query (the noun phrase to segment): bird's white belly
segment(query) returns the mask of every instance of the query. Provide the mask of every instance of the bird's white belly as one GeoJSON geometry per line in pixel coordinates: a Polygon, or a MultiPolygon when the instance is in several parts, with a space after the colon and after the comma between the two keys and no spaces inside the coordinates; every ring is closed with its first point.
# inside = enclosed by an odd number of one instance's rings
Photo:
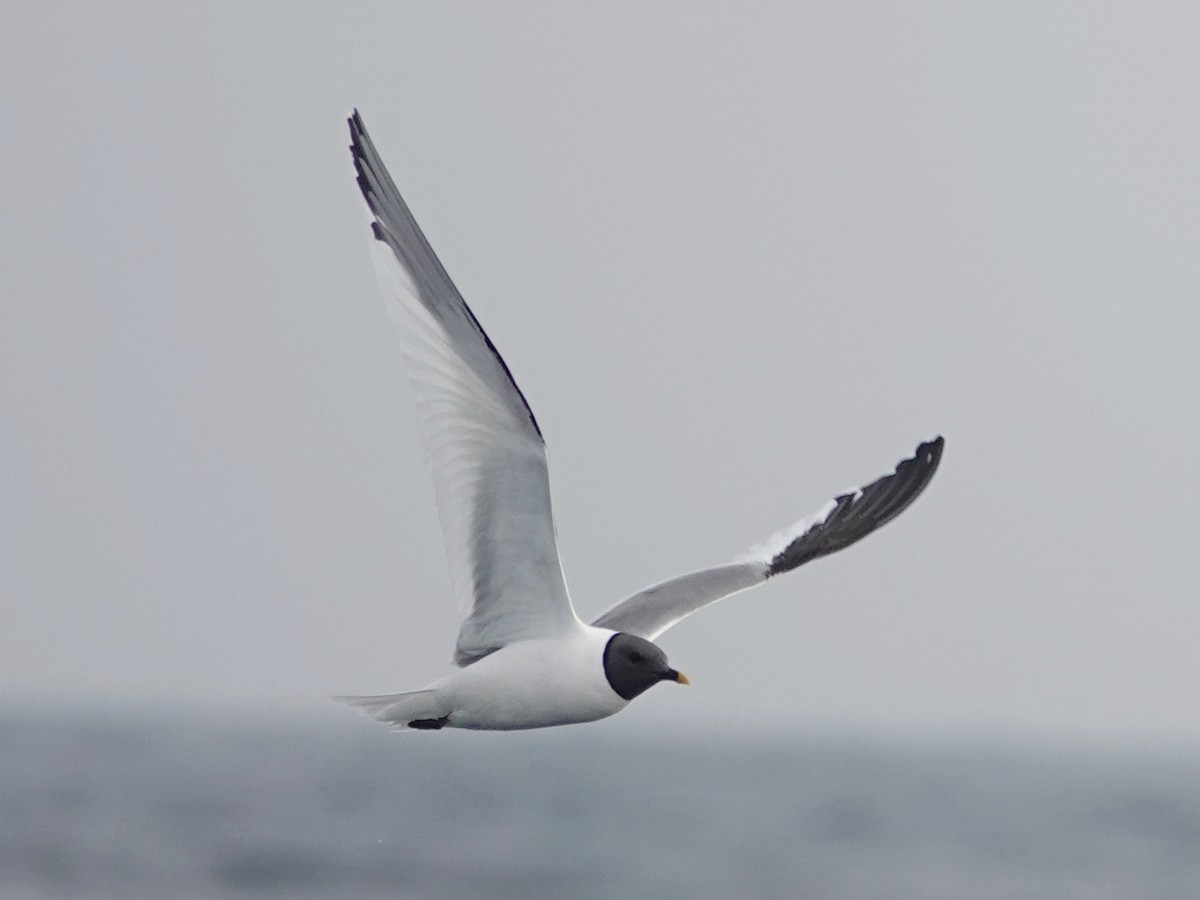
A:
{"type": "Polygon", "coordinates": [[[609,716],[628,705],[608,684],[603,667],[603,649],[612,632],[586,627],[569,639],[531,640],[512,644],[441,680],[433,686],[451,709],[446,726],[483,730],[515,730],[591,721],[609,716]]]}

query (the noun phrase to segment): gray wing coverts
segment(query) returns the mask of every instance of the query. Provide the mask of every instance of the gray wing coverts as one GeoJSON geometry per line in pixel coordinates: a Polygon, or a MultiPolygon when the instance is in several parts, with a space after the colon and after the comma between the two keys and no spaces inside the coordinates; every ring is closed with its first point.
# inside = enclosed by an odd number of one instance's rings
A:
{"type": "Polygon", "coordinates": [[[835,497],[831,510],[771,557],[726,565],[682,576],[641,591],[611,608],[591,624],[629,633],[652,640],[682,619],[707,605],[761,583],[771,577],[791,570],[807,562],[851,545],[896,517],[922,493],[935,473],[942,455],[944,440],[941,436],[919,445],[913,457],[900,462],[893,473],[882,477],[855,492],[835,497]]]}
{"type": "Polygon", "coordinates": [[[688,615],[709,604],[763,582],[767,576],[767,565],[759,561],[731,564],[678,577],[646,589],[626,599],[593,621],[592,625],[632,634],[651,640],[688,615]]]}

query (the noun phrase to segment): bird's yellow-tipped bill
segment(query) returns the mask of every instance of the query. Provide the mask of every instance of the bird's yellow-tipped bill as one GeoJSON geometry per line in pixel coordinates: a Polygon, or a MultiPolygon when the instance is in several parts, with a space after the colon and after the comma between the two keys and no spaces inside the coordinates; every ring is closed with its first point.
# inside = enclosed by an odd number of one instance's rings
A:
{"type": "Polygon", "coordinates": [[[675,680],[680,684],[685,685],[690,685],[690,680],[684,673],[678,672],[675,680]]]}

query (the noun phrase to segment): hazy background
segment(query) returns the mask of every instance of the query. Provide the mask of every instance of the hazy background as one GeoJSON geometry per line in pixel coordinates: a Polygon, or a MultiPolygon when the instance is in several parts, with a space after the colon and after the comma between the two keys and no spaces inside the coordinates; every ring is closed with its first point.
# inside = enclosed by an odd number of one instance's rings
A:
{"type": "Polygon", "coordinates": [[[9,4],[0,43],[6,138],[0,151],[0,682],[7,705],[219,705],[347,716],[326,695],[416,688],[445,671],[457,623],[410,394],[366,252],[368,233],[347,150],[344,117],[356,105],[434,246],[517,376],[548,438],[562,556],[577,607],[589,617],[645,584],[731,558],[845,488],[885,473],[923,438],[946,435],[946,458],[927,495],[879,536],[687,621],[661,641],[695,686],[652,691],[622,715],[631,729],[663,731],[659,718],[717,731],[837,728],[1184,744],[1200,740],[1196,550],[1200,196],[1196,6],[1072,4],[325,4],[9,4]]]}

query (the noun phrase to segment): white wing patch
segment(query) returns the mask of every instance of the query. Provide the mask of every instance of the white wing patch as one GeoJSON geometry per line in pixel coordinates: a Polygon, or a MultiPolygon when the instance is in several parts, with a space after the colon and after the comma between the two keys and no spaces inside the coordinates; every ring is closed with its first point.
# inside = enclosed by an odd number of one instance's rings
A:
{"type": "Polygon", "coordinates": [[[795,541],[811,530],[815,526],[823,524],[829,515],[837,506],[836,501],[830,500],[816,512],[775,533],[763,541],[755,545],[740,560],[745,561],[758,561],[768,563],[795,541]]]}

